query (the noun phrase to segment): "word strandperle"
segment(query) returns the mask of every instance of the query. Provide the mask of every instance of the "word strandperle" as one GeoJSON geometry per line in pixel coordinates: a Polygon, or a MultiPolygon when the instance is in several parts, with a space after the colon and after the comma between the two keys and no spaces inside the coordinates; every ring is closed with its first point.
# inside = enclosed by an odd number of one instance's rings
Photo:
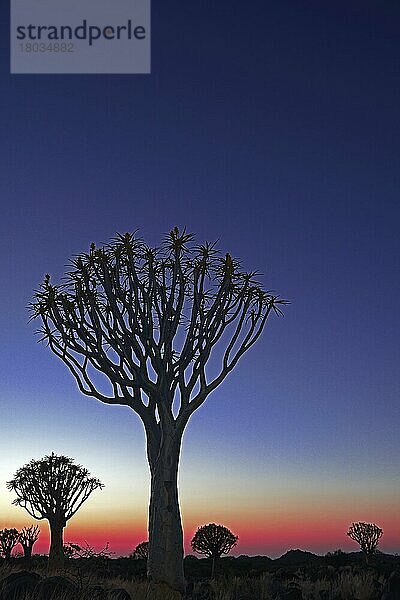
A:
{"type": "Polygon", "coordinates": [[[111,40],[120,40],[124,39],[133,40],[142,40],[146,39],[146,28],[141,25],[134,26],[131,19],[127,20],[126,25],[118,25],[114,26],[108,25],[101,27],[94,25],[89,25],[86,19],[81,24],[74,27],[69,25],[36,25],[32,24],[26,25],[21,25],[16,27],[17,35],[17,40],[61,41],[70,40],[80,40],[87,41],[91,47],[95,41],[100,39],[111,40]]]}

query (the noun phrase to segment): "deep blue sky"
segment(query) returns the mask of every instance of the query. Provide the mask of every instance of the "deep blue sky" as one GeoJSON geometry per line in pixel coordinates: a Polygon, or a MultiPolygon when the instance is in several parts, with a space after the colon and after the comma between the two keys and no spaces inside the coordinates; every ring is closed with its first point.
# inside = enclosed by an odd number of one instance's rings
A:
{"type": "MultiPolygon", "coordinates": [[[[188,456],[198,457],[205,444],[217,456],[232,455],[244,469],[258,462],[260,471],[272,461],[278,471],[305,469],[306,478],[345,482],[381,482],[379,499],[391,502],[386,493],[399,469],[399,231],[400,71],[399,48],[400,5],[393,1],[254,1],[249,3],[221,0],[217,2],[153,2],[153,63],[151,76],[9,76],[8,16],[2,7],[0,75],[1,253],[2,284],[0,294],[2,388],[0,395],[6,416],[2,426],[9,432],[11,421],[33,438],[42,424],[51,417],[55,426],[68,416],[72,428],[94,415],[94,401],[80,398],[67,371],[36,343],[25,307],[46,271],[59,279],[69,258],[93,242],[107,241],[116,231],[139,230],[154,245],[174,225],[185,225],[201,239],[220,239],[220,247],[243,259],[245,266],[265,272],[265,285],[293,301],[284,320],[273,321],[262,341],[190,425],[188,456]]],[[[112,427],[124,427],[125,417],[112,427]]]]}

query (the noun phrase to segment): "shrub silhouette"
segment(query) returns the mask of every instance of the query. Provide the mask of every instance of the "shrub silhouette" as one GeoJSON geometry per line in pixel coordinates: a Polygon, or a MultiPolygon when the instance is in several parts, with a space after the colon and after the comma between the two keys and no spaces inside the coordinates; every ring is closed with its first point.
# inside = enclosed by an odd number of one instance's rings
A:
{"type": "Polygon", "coordinates": [[[22,529],[19,535],[19,541],[23,548],[25,558],[30,559],[32,555],[32,550],[35,543],[39,539],[40,530],[38,525],[30,525],[32,526],[22,528],[22,529]]]}
{"type": "Polygon", "coordinates": [[[109,550],[109,541],[101,550],[97,550],[86,542],[84,546],[80,546],[79,544],[71,542],[67,542],[63,547],[64,551],[64,555],[70,558],[83,558],[87,559],[91,558],[95,559],[102,558],[109,558],[115,553],[109,550]]]}
{"type": "Polygon", "coordinates": [[[13,479],[7,483],[8,489],[15,492],[17,497],[12,503],[25,509],[34,519],[47,519],[50,527],[51,540],[49,556],[49,562],[52,566],[63,558],[63,530],[67,522],[77,511],[95,489],[104,487],[98,479],[91,477],[87,469],[75,464],[73,460],[65,456],[58,456],[53,453],[39,460],[33,460],[18,470],[13,479]]]}
{"type": "Polygon", "coordinates": [[[216,573],[217,563],[218,559],[224,554],[228,554],[237,543],[238,537],[233,534],[229,529],[223,526],[212,523],[198,528],[191,542],[192,549],[199,554],[212,558],[212,572],[211,576],[214,577],[216,573]]]}
{"type": "Polygon", "coordinates": [[[38,574],[25,571],[18,571],[10,574],[2,579],[0,583],[0,600],[23,600],[36,598],[34,592],[38,583],[42,580],[38,574]]]}
{"type": "Polygon", "coordinates": [[[359,544],[361,549],[365,556],[366,562],[369,563],[371,558],[375,552],[383,532],[384,531],[375,524],[362,522],[352,523],[352,524],[347,533],[348,536],[359,544]]]}
{"type": "Polygon", "coordinates": [[[5,528],[6,529],[0,530],[0,551],[3,555],[6,560],[10,560],[13,548],[19,543],[19,533],[17,529],[13,528],[9,529],[5,528]]]}
{"type": "Polygon", "coordinates": [[[347,554],[343,551],[340,549],[335,549],[337,550],[327,552],[325,556],[325,560],[327,564],[337,567],[343,566],[347,564],[347,554]]]}
{"type": "Polygon", "coordinates": [[[195,245],[192,235],[175,227],[158,249],[149,247],[134,233],[119,234],[110,243],[98,249],[93,243],[89,252],[75,257],[62,285],[53,285],[48,274],[30,306],[32,319],[40,318],[42,339],[69,369],[75,378],[81,392],[107,404],[129,406],[142,420],[147,438],[147,453],[151,475],[151,488],[149,512],[149,553],[147,565],[149,580],[164,583],[181,592],[185,586],[183,567],[183,535],[178,497],[178,469],[183,432],[191,416],[237,365],[240,359],[259,338],[270,314],[282,314],[281,306],[287,303],[271,291],[264,291],[256,279],[256,272],[243,272],[239,262],[229,254],[221,254],[214,244],[195,245]],[[220,359],[220,370],[212,378],[206,368],[215,353],[220,359]]]}
{"type": "Polygon", "coordinates": [[[44,579],[38,583],[35,589],[35,600],[54,600],[58,599],[67,600],[76,600],[78,593],[78,586],[68,578],[57,575],[44,579]]]}
{"type": "Polygon", "coordinates": [[[148,545],[149,547],[148,541],[144,541],[144,542],[139,543],[134,550],[130,557],[136,559],[142,559],[147,560],[148,556],[148,545]]]}

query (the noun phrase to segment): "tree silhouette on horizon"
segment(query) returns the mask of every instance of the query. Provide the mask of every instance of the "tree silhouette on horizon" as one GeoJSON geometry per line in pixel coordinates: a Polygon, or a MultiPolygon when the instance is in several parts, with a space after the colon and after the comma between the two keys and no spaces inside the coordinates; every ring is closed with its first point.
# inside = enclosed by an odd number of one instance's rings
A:
{"type": "Polygon", "coordinates": [[[245,272],[231,254],[221,254],[213,243],[195,245],[192,235],[175,227],[158,248],[151,248],[134,233],[118,234],[110,243],[98,248],[93,243],[88,253],[82,253],[75,257],[61,285],[53,285],[48,274],[30,306],[33,319],[41,319],[41,338],[66,365],[76,380],[81,392],[107,404],[129,406],[141,419],[145,429],[151,480],[149,515],[149,552],[147,566],[149,580],[166,584],[179,591],[184,590],[183,555],[183,536],[178,495],[177,476],[183,432],[191,416],[236,366],[241,357],[259,338],[270,314],[282,314],[281,308],[286,302],[270,291],[264,291],[258,281],[256,272],[245,272]],[[205,367],[214,356],[218,371],[212,375],[205,367]]]}
{"type": "Polygon", "coordinates": [[[16,494],[17,498],[13,500],[13,504],[23,507],[32,517],[39,520],[48,519],[51,537],[49,555],[49,564],[54,565],[63,559],[63,531],[69,519],[74,515],[95,489],[104,487],[100,480],[91,476],[88,470],[74,463],[73,459],[62,455],[58,456],[53,453],[39,460],[33,460],[24,466],[18,469],[13,479],[7,483],[7,488],[16,494]]]}
{"type": "Polygon", "coordinates": [[[199,527],[197,530],[191,541],[191,548],[197,553],[203,555],[212,559],[212,569],[211,578],[215,577],[218,561],[223,554],[228,554],[237,543],[238,539],[229,529],[224,526],[212,523],[199,527]]]}
{"type": "Polygon", "coordinates": [[[134,550],[130,556],[135,559],[140,559],[147,560],[148,558],[148,549],[149,545],[148,541],[143,541],[136,546],[134,550]]]}
{"type": "Polygon", "coordinates": [[[19,534],[19,541],[23,548],[24,554],[24,559],[30,559],[32,555],[32,550],[35,543],[39,539],[40,530],[38,525],[32,525],[28,527],[28,526],[22,528],[21,532],[19,534]]]}
{"type": "Polygon", "coordinates": [[[350,538],[358,543],[362,552],[364,553],[366,562],[369,563],[378,546],[379,540],[383,534],[383,530],[374,523],[356,522],[351,525],[347,533],[350,538]]]}
{"type": "Polygon", "coordinates": [[[13,528],[7,529],[9,528],[5,528],[0,531],[0,550],[6,560],[10,560],[13,548],[19,543],[19,533],[17,529],[13,528]]]}

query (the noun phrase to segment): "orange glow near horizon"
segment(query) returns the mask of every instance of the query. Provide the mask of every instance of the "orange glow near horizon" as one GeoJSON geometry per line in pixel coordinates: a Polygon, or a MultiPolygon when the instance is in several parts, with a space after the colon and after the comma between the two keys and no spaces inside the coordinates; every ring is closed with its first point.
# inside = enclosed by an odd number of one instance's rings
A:
{"type": "MultiPolygon", "coordinates": [[[[190,540],[199,526],[212,522],[223,524],[239,536],[238,544],[231,554],[266,555],[272,557],[280,556],[288,550],[298,548],[321,554],[340,548],[346,551],[357,550],[357,545],[345,534],[353,521],[376,522],[385,531],[379,547],[386,552],[398,552],[400,547],[400,517],[396,505],[397,496],[391,479],[382,494],[381,487],[355,483],[352,489],[343,489],[334,483],[318,487],[318,481],[309,479],[306,485],[293,475],[292,479],[286,474],[280,480],[264,482],[261,477],[250,478],[246,473],[238,473],[236,486],[230,482],[227,488],[217,485],[217,475],[212,470],[205,481],[201,481],[202,471],[196,468],[200,483],[187,476],[180,490],[182,515],[185,537],[185,552],[191,554],[190,540]]],[[[148,504],[147,483],[138,476],[141,486],[130,487],[123,481],[115,494],[115,486],[110,485],[100,494],[94,495],[69,522],[63,534],[66,542],[87,543],[99,550],[109,542],[110,551],[117,556],[127,556],[137,544],[147,539],[147,516],[148,504]]],[[[15,527],[19,529],[35,521],[24,511],[11,504],[11,495],[7,495],[6,501],[2,502],[0,528],[15,527]]],[[[49,543],[48,523],[44,520],[35,522],[40,525],[41,535],[33,551],[43,554],[48,553],[49,543]]]]}
{"type": "MultiPolygon", "coordinates": [[[[239,536],[238,546],[233,550],[232,555],[248,554],[252,555],[259,554],[274,557],[284,554],[287,550],[298,548],[320,554],[340,548],[346,551],[354,551],[358,549],[357,544],[347,537],[346,533],[351,521],[340,514],[335,514],[333,509],[330,514],[281,514],[279,519],[266,515],[263,519],[247,514],[238,514],[224,517],[221,511],[214,513],[215,518],[204,519],[204,515],[193,515],[184,520],[185,540],[185,552],[191,554],[190,541],[195,531],[200,525],[211,522],[222,523],[239,536]]],[[[104,518],[90,519],[74,518],[67,526],[64,531],[65,542],[73,542],[83,545],[85,542],[99,550],[109,542],[110,551],[115,553],[115,556],[128,555],[138,543],[147,539],[147,520],[142,518],[128,518],[126,513],[119,518],[104,518]]],[[[378,523],[384,532],[379,548],[383,551],[396,552],[399,547],[400,518],[395,513],[382,519],[377,514],[365,513],[358,520],[378,523]]],[[[41,531],[40,537],[34,548],[36,553],[47,554],[49,546],[49,534],[47,521],[38,521],[41,531]]],[[[15,527],[20,528],[32,522],[32,520],[21,519],[0,523],[1,527],[15,527]]]]}

